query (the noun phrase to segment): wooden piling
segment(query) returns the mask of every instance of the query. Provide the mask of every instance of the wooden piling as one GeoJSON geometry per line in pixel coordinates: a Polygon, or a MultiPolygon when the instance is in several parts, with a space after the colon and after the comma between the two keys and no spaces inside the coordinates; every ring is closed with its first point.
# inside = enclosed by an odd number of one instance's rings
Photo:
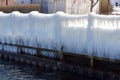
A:
{"type": "Polygon", "coordinates": [[[34,54],[38,57],[42,56],[39,54],[41,54],[41,50],[39,48],[37,49],[36,50],[36,54],[34,54]]]}
{"type": "Polygon", "coordinates": [[[93,68],[94,62],[93,53],[90,58],[90,64],[91,68],[93,68]]]}
{"type": "Polygon", "coordinates": [[[59,53],[60,53],[60,60],[63,61],[64,59],[63,47],[64,46],[62,46],[59,53]]]}

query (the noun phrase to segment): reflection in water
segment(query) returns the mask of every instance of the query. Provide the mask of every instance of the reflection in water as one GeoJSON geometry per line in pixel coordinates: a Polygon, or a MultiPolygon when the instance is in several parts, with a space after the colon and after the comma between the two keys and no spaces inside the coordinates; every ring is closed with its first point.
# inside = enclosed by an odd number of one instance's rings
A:
{"type": "Polygon", "coordinates": [[[86,79],[86,78],[79,75],[65,72],[55,72],[48,70],[43,69],[39,67],[36,67],[38,68],[28,65],[24,64],[20,64],[13,62],[0,60],[0,80],[89,80],[91,79],[86,79]]]}

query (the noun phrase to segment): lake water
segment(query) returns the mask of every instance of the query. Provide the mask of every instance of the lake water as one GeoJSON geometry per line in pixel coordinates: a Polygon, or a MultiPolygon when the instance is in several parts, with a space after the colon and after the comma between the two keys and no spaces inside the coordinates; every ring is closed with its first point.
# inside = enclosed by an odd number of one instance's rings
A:
{"type": "Polygon", "coordinates": [[[71,73],[63,72],[56,72],[50,71],[43,69],[41,69],[41,68],[28,65],[19,63],[12,62],[8,61],[4,61],[0,59],[0,80],[94,80],[92,79],[88,79],[85,77],[83,77],[79,75],[71,73]]]}

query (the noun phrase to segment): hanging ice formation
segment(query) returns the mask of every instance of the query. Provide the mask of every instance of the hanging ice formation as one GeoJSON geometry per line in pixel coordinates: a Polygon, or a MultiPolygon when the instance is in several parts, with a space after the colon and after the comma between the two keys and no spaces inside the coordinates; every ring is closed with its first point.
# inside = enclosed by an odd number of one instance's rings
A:
{"type": "MultiPolygon", "coordinates": [[[[61,47],[63,47],[63,50],[69,52],[71,52],[79,54],[93,55],[95,56],[108,58],[113,59],[120,59],[119,55],[120,51],[119,46],[120,48],[120,40],[119,42],[120,36],[120,16],[114,16],[116,15],[110,16],[108,16],[93,14],[92,13],[88,15],[74,15],[66,14],[62,12],[58,12],[53,14],[44,14],[34,11],[27,14],[25,14],[15,11],[16,12],[9,13],[9,14],[1,12],[0,13],[0,42],[5,43],[9,43],[23,45],[37,47],[49,49],[60,50],[61,47]]],[[[26,53],[34,55],[37,52],[34,50],[22,48],[22,51],[26,53]]],[[[5,46],[4,49],[10,51],[16,52],[17,51],[16,47],[5,46]]],[[[51,53],[46,52],[42,52],[42,54],[46,56],[56,57],[58,56],[51,53]]],[[[0,49],[2,49],[2,47],[0,44],[0,49]]]]}
{"type": "Polygon", "coordinates": [[[88,26],[90,30],[90,34],[92,35],[87,35],[91,37],[91,38],[90,42],[87,43],[89,44],[88,51],[90,53],[94,53],[92,54],[99,57],[103,57],[113,59],[120,59],[120,39],[119,41],[120,37],[120,16],[116,15],[112,15],[108,16],[102,15],[90,14],[89,17],[89,21],[87,22],[90,22],[91,19],[91,24],[88,26]]]}

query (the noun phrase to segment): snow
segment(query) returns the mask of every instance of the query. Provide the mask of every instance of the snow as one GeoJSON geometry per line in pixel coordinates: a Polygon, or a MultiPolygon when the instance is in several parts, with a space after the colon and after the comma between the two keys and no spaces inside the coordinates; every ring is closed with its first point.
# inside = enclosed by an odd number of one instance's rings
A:
{"type": "MultiPolygon", "coordinates": [[[[120,59],[120,48],[119,50],[120,44],[120,40],[119,42],[120,36],[120,17],[119,15],[115,16],[117,15],[99,15],[92,13],[91,13],[88,15],[74,15],[66,14],[62,12],[58,12],[53,14],[43,14],[36,11],[31,12],[26,14],[18,12],[19,11],[15,11],[13,12],[8,14],[6,13],[0,12],[0,42],[5,43],[9,43],[22,45],[29,46],[44,48],[49,49],[60,50],[62,46],[63,48],[63,50],[68,52],[72,52],[78,54],[94,55],[93,56],[108,58],[113,59],[120,59]]],[[[24,53],[35,55],[36,51],[31,49],[23,48],[22,47],[22,51],[26,52],[24,53]]],[[[8,46],[4,46],[4,50],[10,51],[17,52],[17,48],[15,47],[8,46]]],[[[59,56],[52,53],[42,51],[42,55],[47,56],[53,57],[57,57],[59,56]]],[[[2,49],[2,47],[0,44],[0,49],[2,49]]]]}
{"type": "Polygon", "coordinates": [[[113,14],[120,14],[120,7],[118,7],[114,6],[113,9],[112,15],[113,14]]]}

